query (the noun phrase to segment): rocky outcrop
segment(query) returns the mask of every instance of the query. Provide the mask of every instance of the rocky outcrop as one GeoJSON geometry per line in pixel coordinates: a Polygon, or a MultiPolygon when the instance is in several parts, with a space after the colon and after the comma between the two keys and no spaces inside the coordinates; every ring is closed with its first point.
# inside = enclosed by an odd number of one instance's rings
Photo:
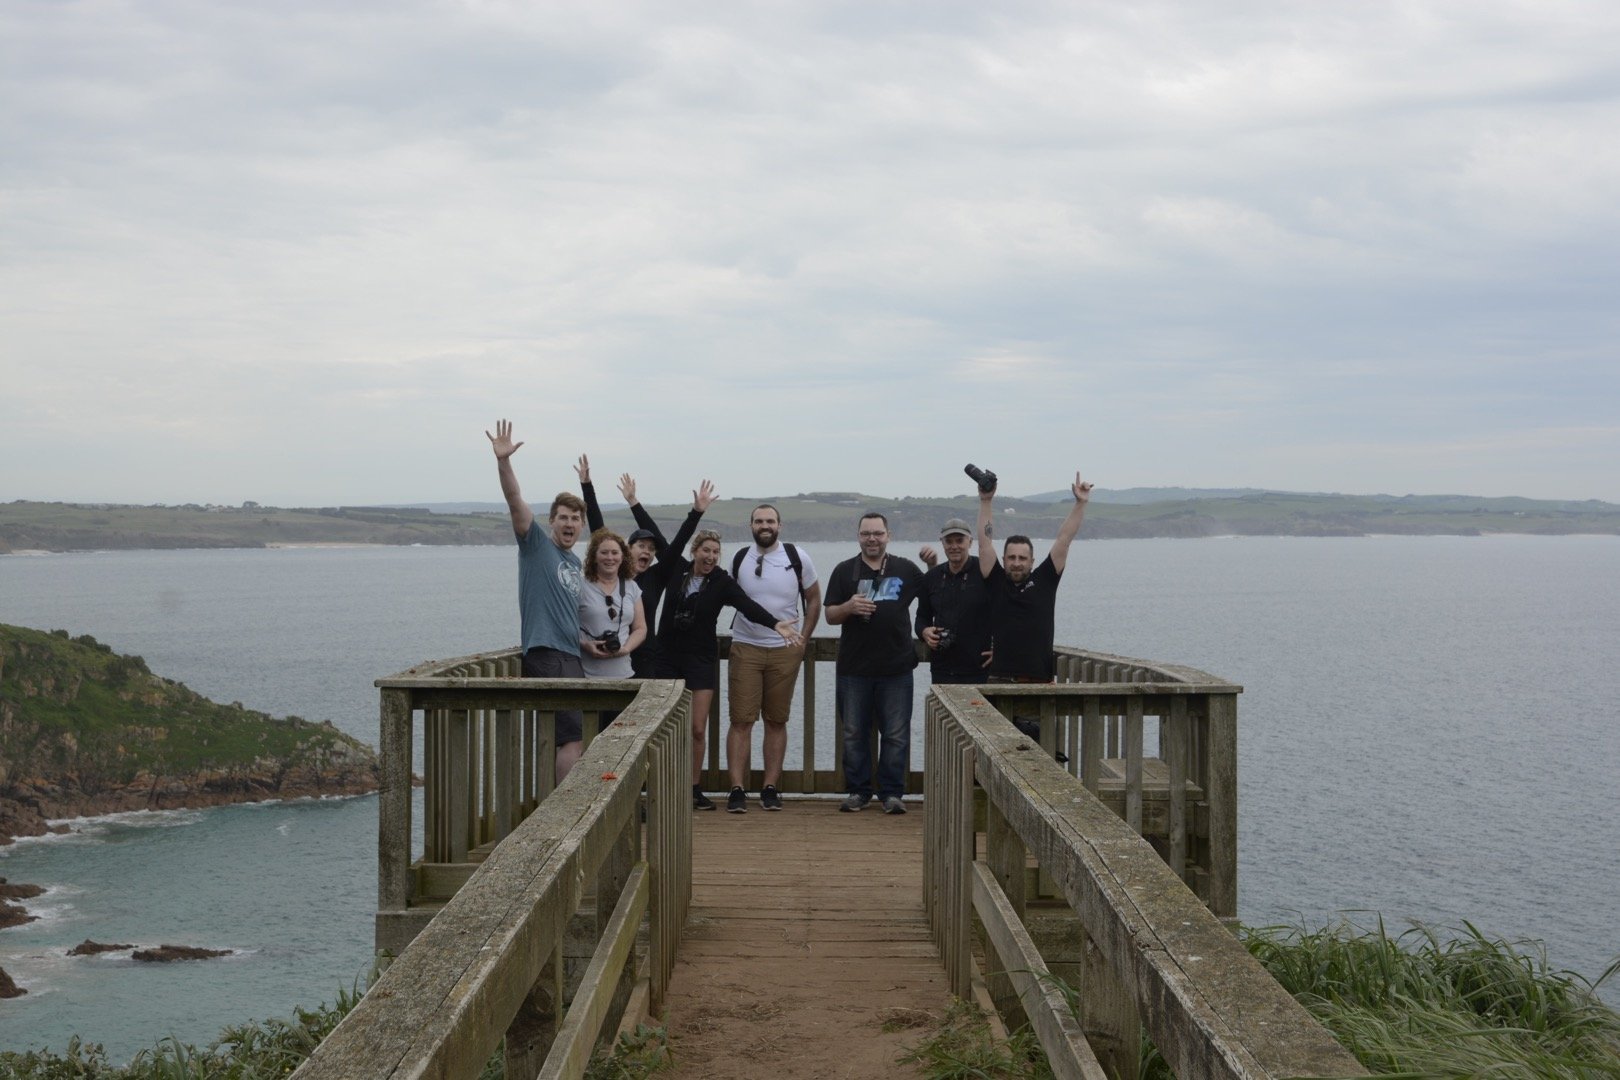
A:
{"type": "Polygon", "coordinates": [[[69,950],[67,956],[78,956],[95,955],[103,953],[133,950],[137,946],[130,944],[120,944],[100,943],[87,939],[69,950]]]}
{"type": "Polygon", "coordinates": [[[346,796],[376,791],[379,764],[373,750],[330,725],[296,717],[276,718],[246,708],[212,702],[179,683],[151,674],[141,657],[117,654],[92,638],[0,625],[0,843],[57,830],[48,820],[131,811],[207,807],[244,802],[319,796],[346,796]]]}
{"type": "Polygon", "coordinates": [[[0,930],[35,921],[37,917],[29,914],[25,908],[7,901],[14,900],[35,898],[47,891],[41,886],[23,883],[9,883],[6,878],[0,876],[0,930]]]}
{"type": "Polygon", "coordinates": [[[232,950],[215,950],[181,945],[165,944],[152,949],[135,950],[132,954],[132,959],[145,962],[167,962],[204,959],[231,955],[232,950]]]}
{"type": "Polygon", "coordinates": [[[25,924],[29,922],[36,921],[37,917],[29,914],[23,906],[0,901],[0,929],[8,928],[25,924]]]}
{"type": "Polygon", "coordinates": [[[43,895],[45,889],[38,885],[21,883],[9,884],[6,878],[0,876],[0,899],[30,899],[43,895]]]}
{"type": "Polygon", "coordinates": [[[28,992],[24,989],[19,987],[4,969],[0,967],[0,999],[8,999],[22,996],[28,992]]]}

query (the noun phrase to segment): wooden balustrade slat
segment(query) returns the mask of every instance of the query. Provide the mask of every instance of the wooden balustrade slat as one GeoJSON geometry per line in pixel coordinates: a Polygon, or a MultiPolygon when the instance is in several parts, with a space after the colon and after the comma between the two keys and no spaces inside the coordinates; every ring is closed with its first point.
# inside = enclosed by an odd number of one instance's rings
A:
{"type": "Polygon", "coordinates": [[[1143,703],[1140,697],[1127,698],[1123,731],[1124,751],[1126,762],[1126,823],[1139,835],[1142,830],[1143,766],[1143,703]]]}
{"type": "MultiPolygon", "coordinates": [[[[984,861],[973,862],[973,903],[1004,975],[1015,989],[1021,1010],[1045,1051],[1049,1067],[1057,1080],[1109,1080],[1039,952],[1022,923],[1017,905],[1006,895],[999,876],[984,861]]],[[[1009,1027],[1016,1022],[1008,1017],[1009,1027]]]]}
{"type": "Polygon", "coordinates": [[[604,1021],[608,1015],[617,979],[610,983],[606,977],[620,971],[629,957],[640,921],[648,906],[649,887],[646,863],[638,863],[630,873],[628,881],[614,906],[600,942],[587,967],[581,983],[581,992],[570,1005],[550,1053],[538,1075],[538,1080],[578,1080],[583,1076],[604,1021]]]}
{"type": "Polygon", "coordinates": [[[1169,802],[1168,843],[1167,861],[1170,867],[1184,882],[1187,878],[1187,814],[1186,797],[1189,732],[1187,699],[1179,697],[1171,699],[1168,717],[1160,716],[1161,749],[1167,765],[1169,802]]]}

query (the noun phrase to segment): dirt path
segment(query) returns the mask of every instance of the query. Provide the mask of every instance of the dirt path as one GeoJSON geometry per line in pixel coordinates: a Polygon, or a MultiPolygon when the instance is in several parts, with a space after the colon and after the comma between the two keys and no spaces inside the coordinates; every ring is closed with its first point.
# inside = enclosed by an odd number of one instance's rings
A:
{"type": "Polygon", "coordinates": [[[877,1078],[919,1075],[896,1062],[896,1056],[928,1032],[950,1004],[949,990],[923,915],[921,894],[922,806],[912,803],[908,815],[883,815],[874,805],[857,814],[840,814],[834,802],[790,799],[782,813],[764,813],[752,799],[748,814],[704,813],[695,814],[693,906],[670,989],[667,1027],[676,1059],[675,1077],[877,1078]]]}

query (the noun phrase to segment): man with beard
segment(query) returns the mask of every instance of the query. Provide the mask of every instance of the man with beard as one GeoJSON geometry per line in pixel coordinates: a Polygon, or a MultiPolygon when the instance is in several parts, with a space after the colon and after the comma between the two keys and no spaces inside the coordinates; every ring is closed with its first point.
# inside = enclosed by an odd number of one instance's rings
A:
{"type": "Polygon", "coordinates": [[[997,560],[992,538],[992,509],[995,487],[980,491],[978,519],[979,566],[989,592],[993,655],[988,671],[990,682],[1052,682],[1055,675],[1053,652],[1057,588],[1065,567],[1070,545],[1080,528],[1093,485],[1083,481],[1077,471],[1071,491],[1075,501],[1060,528],[1047,556],[1038,566],[1034,566],[1032,542],[1028,536],[1014,535],[1005,540],[1002,556],[1005,566],[997,560]]]}
{"type": "MultiPolygon", "coordinates": [[[[524,443],[513,441],[511,421],[499,420],[493,435],[486,431],[496,458],[502,492],[508,505],[519,552],[519,596],[524,678],[584,678],[579,645],[578,599],[583,582],[582,560],[572,551],[584,524],[584,503],[570,492],[560,492],[550,504],[548,530],[542,530],[522,495],[510,458],[524,443]]],[[[578,710],[563,710],[555,713],[555,778],[560,784],[582,752],[582,713],[578,710]]]]}
{"type": "Polygon", "coordinates": [[[728,671],[729,725],[727,735],[727,764],[732,786],[727,803],[729,813],[746,813],[746,790],[751,770],[751,740],[754,723],[763,715],[766,724],[763,741],[764,774],[760,797],[761,807],[769,812],[783,809],[778,789],[787,745],[787,726],[794,687],[807,644],[821,615],[821,588],[808,553],[780,540],[781,522],[778,510],[767,503],[754,507],[749,520],[754,545],[736,553],[731,572],[746,593],[777,620],[797,619],[801,600],[805,609],[798,643],[789,643],[772,626],[756,623],[739,614],[733,622],[728,671]]]}
{"type": "Polygon", "coordinates": [[[887,814],[905,814],[903,800],[908,770],[914,675],[917,659],[909,610],[924,576],[917,564],[886,552],[889,535],[885,516],[869,511],[858,523],[859,555],[836,566],[829,579],[826,613],[829,624],[842,626],[836,665],[837,700],[842,723],[843,766],[847,796],[839,809],[844,812],[859,812],[874,797],[870,743],[874,727],[880,736],[877,793],[887,814]]]}

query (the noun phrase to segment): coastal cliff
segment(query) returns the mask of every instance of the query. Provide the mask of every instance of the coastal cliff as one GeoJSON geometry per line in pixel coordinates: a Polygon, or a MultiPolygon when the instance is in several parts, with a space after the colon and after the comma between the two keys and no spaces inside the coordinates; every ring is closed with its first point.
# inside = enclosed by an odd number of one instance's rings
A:
{"type": "Polygon", "coordinates": [[[0,624],[0,845],[18,836],[44,835],[48,820],[137,810],[194,808],[260,800],[367,793],[378,787],[378,764],[374,750],[330,725],[292,717],[278,719],[240,706],[216,704],[180,683],[151,673],[140,656],[119,655],[93,638],[0,624]]]}

